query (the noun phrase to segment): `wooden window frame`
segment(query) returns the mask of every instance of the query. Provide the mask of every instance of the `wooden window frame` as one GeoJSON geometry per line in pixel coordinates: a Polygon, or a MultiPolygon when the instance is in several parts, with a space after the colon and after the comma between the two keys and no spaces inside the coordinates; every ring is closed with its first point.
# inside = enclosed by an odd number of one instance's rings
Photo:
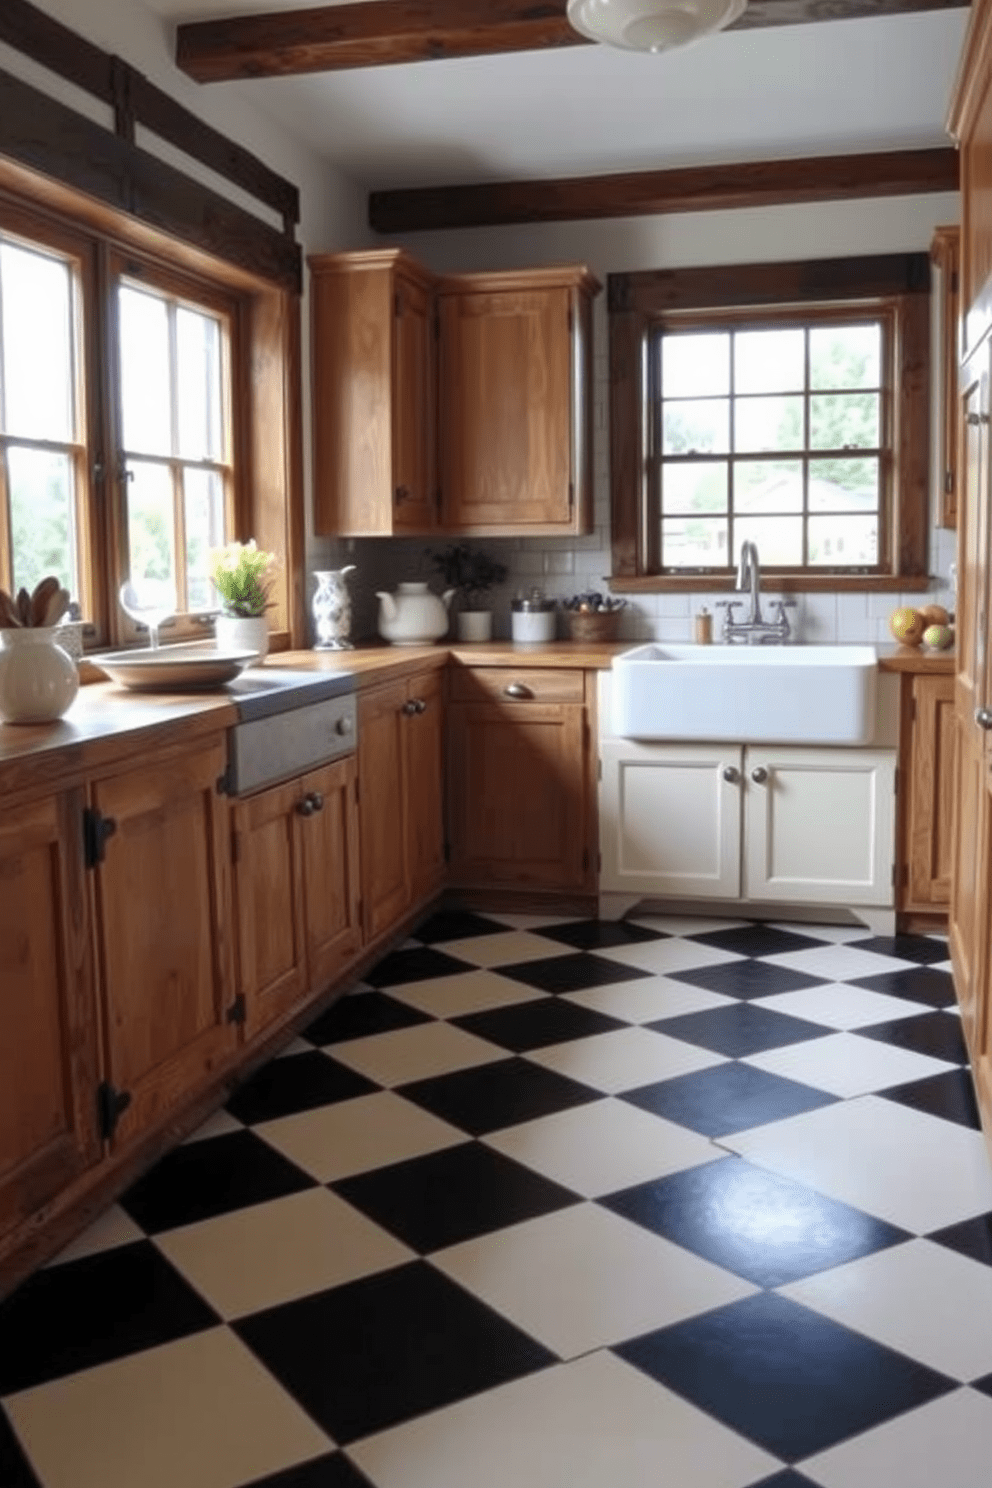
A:
{"type": "Polygon", "coordinates": [[[231,316],[232,442],[238,471],[231,536],[277,553],[281,561],[272,593],[270,648],[276,650],[304,644],[305,624],[303,575],[305,530],[302,472],[301,324],[299,295],[282,283],[261,279],[38,173],[0,157],[0,225],[25,240],[60,249],[59,242],[72,243],[85,260],[84,284],[89,310],[85,343],[86,421],[88,460],[86,578],[80,579],[88,610],[87,649],[133,643],[135,634],[115,599],[127,565],[126,520],[116,465],[117,437],[114,408],[116,348],[115,269],[122,263],[131,279],[147,275],[149,286],[174,286],[180,296],[197,304],[223,306],[231,316]]]}
{"type": "Polygon", "coordinates": [[[893,354],[891,397],[887,398],[891,455],[890,486],[881,516],[878,570],[829,572],[819,568],[769,570],[776,588],[784,592],[907,591],[928,587],[927,542],[929,525],[930,353],[930,273],[927,253],[649,272],[609,276],[611,496],[613,561],[611,587],[622,592],[732,590],[735,580],[734,568],[662,573],[653,568],[649,515],[652,510],[652,402],[650,346],[658,327],[670,324],[766,323],[780,314],[801,321],[813,311],[891,317],[893,354]]]}

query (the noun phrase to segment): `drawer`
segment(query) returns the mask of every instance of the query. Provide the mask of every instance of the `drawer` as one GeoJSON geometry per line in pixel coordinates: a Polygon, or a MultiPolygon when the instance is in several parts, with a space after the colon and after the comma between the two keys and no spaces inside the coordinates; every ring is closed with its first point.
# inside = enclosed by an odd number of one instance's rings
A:
{"type": "Polygon", "coordinates": [[[472,702],[487,700],[526,703],[583,703],[585,699],[585,675],[581,669],[546,669],[523,667],[456,667],[452,673],[450,695],[453,701],[472,702]]]}

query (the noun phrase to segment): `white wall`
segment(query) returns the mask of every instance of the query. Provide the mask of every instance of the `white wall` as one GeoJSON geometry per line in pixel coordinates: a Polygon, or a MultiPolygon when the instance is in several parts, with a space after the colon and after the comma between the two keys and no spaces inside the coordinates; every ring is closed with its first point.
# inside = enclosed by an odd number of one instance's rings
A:
{"type": "MultiPolygon", "coordinates": [[[[201,87],[175,68],[173,27],[132,0],[33,0],[39,7],[96,45],[123,58],[202,119],[249,150],[301,190],[301,219],[297,237],[306,253],[364,246],[371,240],[366,223],[366,193],[311,148],[300,142],[245,98],[236,83],[201,87]]],[[[94,98],[43,69],[12,48],[0,43],[0,66],[98,122],[112,128],[112,111],[94,98]]],[[[278,227],[282,222],[270,211],[227,181],[139,128],[137,144],[278,227]]],[[[313,536],[310,455],[309,321],[305,280],[303,315],[304,381],[304,447],[308,568],[319,567],[326,556],[326,544],[313,536]]]]}
{"type": "MultiPolygon", "coordinates": [[[[958,221],[959,205],[956,193],[602,221],[463,230],[411,235],[403,244],[435,270],[453,272],[582,262],[605,281],[607,273],[655,268],[791,260],[872,253],[928,251],[934,227],[958,221]]],[[[509,601],[515,591],[537,584],[557,596],[607,584],[610,569],[609,514],[607,317],[604,292],[596,302],[594,333],[594,434],[596,494],[596,534],[583,539],[523,539],[483,544],[510,565],[510,578],[497,600],[497,625],[503,634],[509,634],[509,601]]],[[[898,594],[801,594],[794,616],[802,639],[817,641],[888,641],[887,617],[903,600],[898,594]]],[[[371,540],[342,545],[360,568],[356,580],[358,622],[363,632],[372,631],[375,611],[370,591],[422,571],[424,543],[371,540]]],[[[690,639],[692,614],[714,598],[702,592],[638,597],[629,601],[626,627],[629,638],[690,639]]],[[[947,574],[954,557],[955,534],[933,527],[930,537],[931,598],[950,607],[947,574]]],[[[917,594],[905,597],[906,604],[923,602],[917,594]]]]}

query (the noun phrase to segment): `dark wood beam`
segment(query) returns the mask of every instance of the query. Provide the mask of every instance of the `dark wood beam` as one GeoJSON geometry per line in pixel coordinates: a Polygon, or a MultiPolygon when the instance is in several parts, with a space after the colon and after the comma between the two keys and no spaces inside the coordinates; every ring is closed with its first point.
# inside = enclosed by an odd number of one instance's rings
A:
{"type": "Polygon", "coordinates": [[[177,28],[176,63],[181,69],[200,82],[208,82],[347,69],[588,44],[572,30],[565,17],[565,0],[377,0],[373,3],[328,6],[184,24],[177,28]]]}
{"type": "Polygon", "coordinates": [[[0,7],[0,40],[114,108],[117,133],[133,140],[134,124],[140,125],[240,187],[282,216],[289,230],[301,217],[298,187],[278,175],[253,154],[208,125],[120,58],[110,55],[26,0],[2,0],[0,7]]]}
{"type": "Polygon", "coordinates": [[[302,274],[301,250],[286,235],[130,142],[4,71],[0,71],[0,155],[69,185],[168,234],[299,294],[302,274]]]}
{"type": "Polygon", "coordinates": [[[958,187],[958,154],[952,147],[884,152],[675,169],[601,176],[373,192],[369,198],[369,223],[377,232],[389,234],[469,227],[653,215],[795,203],[956,191],[958,187]]]}
{"type": "MultiPolygon", "coordinates": [[[[378,0],[374,3],[359,3],[238,16],[180,25],[177,30],[176,64],[199,82],[209,82],[368,67],[591,44],[568,25],[565,0],[378,0]]],[[[963,7],[962,0],[753,0],[732,29],[747,29],[963,7]]]]}

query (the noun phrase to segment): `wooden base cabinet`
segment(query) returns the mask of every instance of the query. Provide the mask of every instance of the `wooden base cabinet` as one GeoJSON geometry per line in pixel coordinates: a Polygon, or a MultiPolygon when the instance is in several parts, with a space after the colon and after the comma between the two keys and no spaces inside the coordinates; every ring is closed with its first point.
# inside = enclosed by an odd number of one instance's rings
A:
{"type": "Polygon", "coordinates": [[[97,1051],[96,1012],[87,934],[82,832],[83,792],[78,790],[5,811],[0,822],[0,1239],[45,1205],[102,1156],[97,1120],[97,1051]]]}
{"type": "Polygon", "coordinates": [[[592,769],[583,671],[514,671],[496,668],[467,668],[454,671],[449,709],[449,757],[450,883],[457,888],[531,888],[557,891],[594,889],[591,845],[592,769]]]}
{"type": "Polygon", "coordinates": [[[953,827],[955,783],[955,737],[954,679],[952,675],[912,675],[903,679],[903,701],[900,737],[901,805],[900,889],[897,906],[904,913],[930,914],[945,912],[950,902],[954,848],[953,827]]]}
{"type": "Polygon", "coordinates": [[[238,1015],[245,1019],[245,1037],[249,1039],[332,981],[361,948],[356,791],[357,767],[353,756],[286,783],[235,803],[232,812],[235,906],[238,935],[238,1015]]]}
{"type": "Polygon", "coordinates": [[[358,706],[359,771],[362,913],[365,940],[370,943],[388,932],[415,903],[425,900],[442,885],[445,871],[442,780],[443,718],[442,673],[437,670],[361,693],[358,706]]]}
{"type": "Polygon", "coordinates": [[[94,928],[104,1015],[102,1102],[107,1132],[115,1147],[133,1139],[160,1121],[234,1056],[237,1030],[231,1016],[234,993],[231,956],[228,803],[216,786],[227,765],[224,736],[185,751],[145,759],[140,766],[96,780],[90,790],[93,830],[102,857],[93,874],[94,928]]]}

